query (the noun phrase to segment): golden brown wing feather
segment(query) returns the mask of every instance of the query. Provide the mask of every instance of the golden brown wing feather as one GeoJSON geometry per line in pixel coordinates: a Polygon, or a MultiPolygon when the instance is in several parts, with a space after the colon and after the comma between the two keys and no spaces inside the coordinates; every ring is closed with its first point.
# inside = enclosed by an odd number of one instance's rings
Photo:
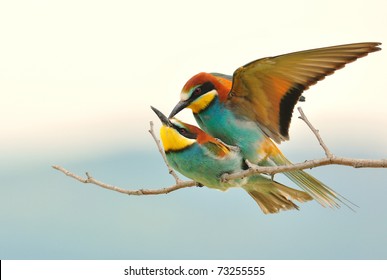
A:
{"type": "Polygon", "coordinates": [[[303,91],[332,73],[338,69],[343,68],[346,64],[354,61],[359,58],[367,55],[368,53],[378,51],[380,43],[371,42],[342,45],[309,50],[291,53],[274,57],[263,58],[249,63],[237,69],[233,75],[233,82],[228,101],[228,105],[233,107],[235,111],[257,122],[266,134],[278,143],[288,139],[288,131],[294,107],[303,91]]]}

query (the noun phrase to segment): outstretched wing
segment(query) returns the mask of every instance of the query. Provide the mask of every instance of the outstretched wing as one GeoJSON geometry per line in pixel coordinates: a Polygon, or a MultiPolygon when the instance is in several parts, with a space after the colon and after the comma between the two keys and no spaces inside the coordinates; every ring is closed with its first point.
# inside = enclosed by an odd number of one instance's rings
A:
{"type": "Polygon", "coordinates": [[[249,63],[239,68],[234,72],[232,88],[229,94],[228,101],[228,105],[232,107],[234,111],[251,119],[257,121],[260,126],[265,133],[278,143],[288,139],[288,131],[291,120],[293,110],[303,91],[332,73],[336,70],[342,68],[348,63],[352,62],[359,58],[367,55],[368,53],[378,51],[380,43],[369,42],[344,45],[315,49],[298,52],[272,57],[263,58],[249,63]]]}

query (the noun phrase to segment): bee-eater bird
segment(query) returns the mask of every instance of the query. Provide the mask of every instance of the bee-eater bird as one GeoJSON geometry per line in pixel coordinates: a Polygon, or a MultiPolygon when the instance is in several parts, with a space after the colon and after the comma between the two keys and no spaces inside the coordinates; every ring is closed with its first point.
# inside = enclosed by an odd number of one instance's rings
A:
{"type": "MultiPolygon", "coordinates": [[[[347,64],[372,52],[378,51],[380,43],[366,42],[315,49],[259,59],[238,68],[232,76],[216,73],[200,73],[192,77],[184,86],[180,95],[180,101],[174,108],[169,117],[173,117],[180,111],[185,108],[191,109],[198,124],[205,132],[227,144],[239,147],[243,157],[253,163],[261,165],[287,165],[292,164],[281,152],[272,140],[278,143],[289,139],[288,132],[294,107],[305,90],[347,64]]],[[[310,175],[300,170],[283,173],[290,179],[324,206],[339,207],[340,198],[338,194],[310,175]]]]}
{"type": "Polygon", "coordinates": [[[270,213],[276,213],[281,210],[298,209],[298,206],[292,202],[292,199],[302,202],[312,200],[311,196],[304,192],[290,188],[272,180],[262,175],[254,175],[250,177],[242,179],[231,180],[227,182],[222,182],[221,175],[227,173],[232,173],[240,171],[246,168],[246,164],[240,152],[239,148],[227,145],[211,136],[195,126],[184,123],[174,118],[169,119],[155,108],[151,107],[162,122],[162,126],[160,130],[160,135],[161,139],[168,163],[175,169],[184,175],[207,187],[222,190],[226,190],[231,187],[241,187],[248,192],[251,197],[255,200],[265,214],[270,213]]]}

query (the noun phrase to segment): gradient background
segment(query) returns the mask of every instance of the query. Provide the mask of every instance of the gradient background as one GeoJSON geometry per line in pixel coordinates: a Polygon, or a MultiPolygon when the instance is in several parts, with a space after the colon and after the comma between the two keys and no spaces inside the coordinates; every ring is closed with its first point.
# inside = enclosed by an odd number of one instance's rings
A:
{"type": "MultiPolygon", "coordinates": [[[[301,205],[300,211],[285,212],[275,215],[263,215],[253,200],[238,188],[224,193],[204,188],[185,189],[164,196],[131,197],[75,181],[52,169],[50,165],[57,164],[81,175],[87,170],[97,179],[129,189],[166,187],[173,183],[148,132],[150,119],[160,126],[150,104],[168,114],[178,100],[180,90],[187,79],[201,71],[215,71],[231,74],[237,67],[258,58],[318,47],[364,41],[378,41],[387,44],[387,5],[385,0],[349,1],[189,1],[83,1],[1,1],[0,9],[0,259],[387,259],[387,169],[357,169],[335,166],[312,169],[311,173],[359,206],[355,213],[344,207],[339,210],[326,209],[314,202],[301,205]]],[[[383,50],[349,65],[305,93],[307,102],[301,104],[310,121],[317,127],[333,153],[354,158],[387,158],[387,86],[386,79],[387,51],[383,50]]],[[[291,141],[281,145],[281,149],[293,162],[325,156],[315,138],[303,122],[294,117],[291,128],[291,141]]],[[[186,121],[193,121],[189,111],[178,116],[186,121]]],[[[276,180],[293,185],[279,174],[276,180]]]]}

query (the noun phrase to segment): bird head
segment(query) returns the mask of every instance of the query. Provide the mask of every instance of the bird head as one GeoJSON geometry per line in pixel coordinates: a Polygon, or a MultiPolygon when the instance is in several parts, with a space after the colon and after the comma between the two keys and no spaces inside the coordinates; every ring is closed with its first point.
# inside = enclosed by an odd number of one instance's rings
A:
{"type": "Polygon", "coordinates": [[[179,102],[170,113],[170,118],[174,116],[179,112],[185,108],[190,108],[195,114],[199,113],[207,108],[216,97],[219,97],[220,100],[225,100],[231,88],[231,83],[232,77],[223,74],[213,73],[211,74],[209,73],[202,72],[190,78],[184,86],[181,92],[179,102]]]}
{"type": "Polygon", "coordinates": [[[188,124],[181,121],[175,118],[168,119],[165,115],[155,108],[151,106],[152,109],[156,114],[162,122],[162,126],[160,130],[160,135],[163,146],[166,153],[171,152],[175,152],[183,150],[197,143],[197,144],[207,146],[209,145],[217,147],[212,152],[219,156],[223,156],[229,153],[230,148],[223,143],[216,139],[199,128],[193,125],[188,124]]]}
{"type": "Polygon", "coordinates": [[[159,118],[162,124],[160,131],[160,135],[165,152],[182,150],[191,146],[196,142],[198,137],[198,133],[200,129],[191,125],[185,123],[175,118],[169,119],[162,113],[157,109],[151,106],[152,109],[156,114],[159,118]]]}

